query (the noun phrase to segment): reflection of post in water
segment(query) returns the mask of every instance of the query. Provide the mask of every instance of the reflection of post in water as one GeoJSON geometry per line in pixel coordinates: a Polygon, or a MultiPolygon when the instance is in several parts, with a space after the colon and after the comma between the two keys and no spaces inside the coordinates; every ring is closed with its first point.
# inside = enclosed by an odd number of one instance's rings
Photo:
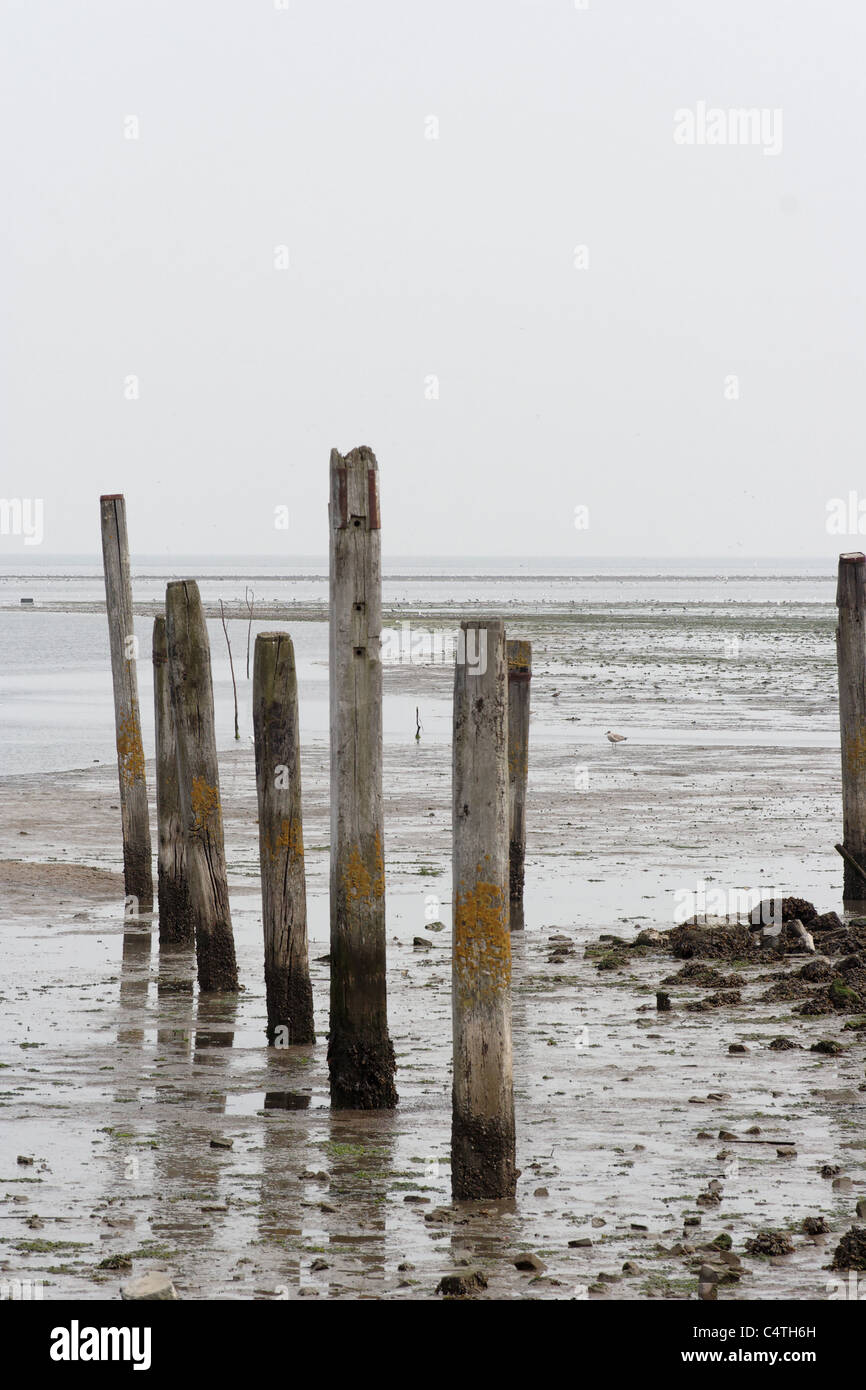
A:
{"type": "MultiPolygon", "coordinates": [[[[336,1286],[343,1282],[340,1271],[363,1275],[365,1285],[384,1283],[389,1252],[387,1241],[387,1202],[393,1183],[396,1139],[393,1119],[381,1117],[373,1123],[331,1110],[329,1114],[329,1142],[317,1151],[325,1162],[317,1164],[330,1172],[330,1187],[323,1194],[327,1202],[339,1209],[333,1213],[323,1213],[321,1219],[329,1244],[336,1247],[327,1276],[336,1286]],[[346,1255],[346,1246],[354,1251],[354,1255],[346,1255]]],[[[312,1253],[302,1259],[301,1283],[314,1286],[322,1276],[311,1271],[310,1266],[315,1257],[312,1253]]],[[[399,1248],[389,1253],[393,1262],[406,1257],[399,1248]]]]}
{"type": "Polygon", "coordinates": [[[150,975],[151,933],[149,928],[127,928],[123,932],[120,992],[120,1016],[117,1038],[117,1043],[141,1047],[144,1040],[144,1028],[127,1026],[139,1011],[143,1011],[146,1007],[150,975]]]}
{"type": "MultiPolygon", "coordinates": [[[[197,1001],[193,1059],[193,1067],[204,1066],[212,1070],[217,1076],[228,1071],[233,1057],[229,1050],[233,1047],[238,1000],[235,993],[209,994],[200,992],[197,1001]]],[[[225,1113],[227,1086],[221,1094],[209,1094],[207,1111],[225,1113]]]]}
{"type": "MultiPolygon", "coordinates": [[[[304,1242],[304,1233],[311,1223],[309,1211],[302,1211],[301,1202],[311,1200],[311,1194],[321,1200],[326,1198],[327,1186],[298,1175],[324,1169],[320,1151],[310,1146],[310,1077],[312,1053],[302,1048],[268,1054],[268,1079],[275,1087],[264,1094],[263,1107],[270,1117],[263,1122],[263,1145],[260,1155],[260,1184],[257,1211],[258,1236],[269,1252],[268,1271],[262,1286],[271,1288],[275,1297],[288,1300],[297,1297],[302,1282],[301,1271],[315,1256],[304,1257],[299,1253],[304,1242]]],[[[263,1275],[256,1276],[261,1284],[263,1275]]]]}
{"type": "Polygon", "coordinates": [[[192,1033],[194,986],[196,963],[194,947],[160,946],[157,989],[158,1001],[158,1019],[157,1042],[159,1058],[163,1060],[163,1053],[168,1059],[189,1058],[192,1033]]]}

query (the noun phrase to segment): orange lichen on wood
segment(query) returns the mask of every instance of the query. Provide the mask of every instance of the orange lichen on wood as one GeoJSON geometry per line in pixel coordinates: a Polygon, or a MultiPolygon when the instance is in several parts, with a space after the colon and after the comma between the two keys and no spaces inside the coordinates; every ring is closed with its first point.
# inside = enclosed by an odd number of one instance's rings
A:
{"type": "Polygon", "coordinates": [[[358,846],[354,844],[347,860],[343,875],[343,887],[348,901],[372,903],[383,898],[385,889],[384,862],[381,837],[377,831],[374,842],[374,856],[373,875],[362,857],[358,846]]]}
{"type": "Polygon", "coordinates": [[[277,858],[281,852],[287,851],[292,858],[304,858],[302,825],[299,818],[283,819],[280,824],[280,828],[275,840],[265,837],[265,848],[268,855],[272,860],[277,858]]]}
{"type": "Polygon", "coordinates": [[[120,724],[116,742],[120,773],[125,785],[130,788],[138,781],[143,781],[145,776],[145,761],[139,722],[134,712],[130,712],[120,724]]]}
{"type": "Polygon", "coordinates": [[[860,732],[846,739],[845,752],[847,765],[852,773],[860,774],[866,771],[866,732],[860,732]]]}
{"type": "Polygon", "coordinates": [[[462,989],[484,995],[492,995],[509,986],[511,975],[511,948],[508,907],[506,896],[501,886],[479,879],[471,890],[461,884],[457,891],[455,904],[454,957],[458,978],[462,989]]]}
{"type": "Polygon", "coordinates": [[[193,833],[199,833],[219,829],[221,825],[221,808],[218,788],[208,783],[204,777],[193,777],[192,781],[191,802],[193,814],[193,833]]]}

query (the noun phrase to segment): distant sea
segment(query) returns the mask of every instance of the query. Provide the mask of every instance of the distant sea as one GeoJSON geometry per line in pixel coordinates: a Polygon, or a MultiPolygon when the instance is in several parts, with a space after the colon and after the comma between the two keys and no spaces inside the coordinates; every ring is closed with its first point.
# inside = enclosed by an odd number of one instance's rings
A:
{"type": "MultiPolygon", "coordinates": [[[[99,556],[33,556],[20,552],[0,558],[0,776],[79,768],[114,758],[112,699],[106,618],[93,608],[105,599],[99,556]]],[[[829,618],[835,598],[835,560],[699,559],[429,556],[383,560],[383,598],[385,605],[434,608],[457,620],[467,603],[505,614],[516,606],[544,615],[547,606],[619,610],[641,605],[687,608],[795,605],[829,618]]],[[[238,605],[250,589],[256,604],[328,602],[327,557],[197,556],[133,556],[132,571],[134,600],[160,602],[169,579],[197,577],[204,601],[238,605]]],[[[324,622],[298,622],[293,629],[303,705],[304,741],[327,746],[327,631],[324,622]]],[[[219,746],[233,747],[230,671],[220,623],[210,622],[219,746]]],[[[146,753],[153,754],[150,650],[152,618],[141,616],[134,623],[140,644],[139,683],[146,753]]],[[[242,730],[250,726],[249,683],[246,679],[247,621],[236,617],[228,623],[239,690],[242,730]]],[[[392,707],[386,698],[385,735],[412,722],[396,696],[392,707]]]]}

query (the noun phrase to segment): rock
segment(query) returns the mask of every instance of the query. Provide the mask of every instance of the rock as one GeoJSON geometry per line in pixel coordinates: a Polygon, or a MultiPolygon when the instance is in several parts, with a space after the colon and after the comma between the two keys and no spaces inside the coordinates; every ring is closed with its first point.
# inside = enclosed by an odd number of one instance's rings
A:
{"type": "Polygon", "coordinates": [[[810,1050],[811,1052],[835,1056],[843,1052],[844,1050],[841,1044],[834,1040],[826,1039],[822,1039],[811,1045],[810,1050]]]}
{"type": "Polygon", "coordinates": [[[403,1199],[404,1203],[411,1204],[429,1204],[430,1200],[429,1198],[418,1194],[406,1194],[403,1199]]]}
{"type": "Polygon", "coordinates": [[[549,1197],[549,1190],[545,1187],[540,1187],[536,1189],[535,1188],[533,1196],[537,1197],[545,1198],[549,1197]]]}
{"type": "Polygon", "coordinates": [[[432,947],[432,943],[429,939],[419,936],[413,937],[413,947],[417,948],[428,949],[432,947]]]}
{"type": "Polygon", "coordinates": [[[731,1055],[745,1054],[749,1052],[749,1048],[745,1044],[731,1043],[728,1048],[728,1053],[731,1055]]]}
{"type": "Polygon", "coordinates": [[[860,1227],[852,1227],[843,1237],[836,1249],[830,1268],[837,1270],[861,1270],[866,1271],[866,1230],[860,1227]]]}
{"type": "Polygon", "coordinates": [[[425,1222],[432,1224],[444,1223],[453,1219],[453,1213],[446,1208],[439,1207],[434,1209],[430,1212],[425,1214],[424,1218],[425,1222]]]}
{"type": "Polygon", "coordinates": [[[665,991],[656,991],[656,1007],[658,1012],[670,1011],[672,1006],[670,997],[665,991]]]}
{"type": "Polygon", "coordinates": [[[799,945],[808,952],[815,953],[815,945],[813,937],[805,928],[803,924],[800,920],[796,920],[788,924],[787,930],[789,937],[795,937],[794,950],[799,945]]]}
{"type": "Polygon", "coordinates": [[[701,1266],[699,1274],[699,1283],[717,1283],[719,1280],[719,1272],[707,1264],[701,1266]]]}
{"type": "Polygon", "coordinates": [[[18,1155],[16,1161],[18,1165],[29,1166],[33,1164],[34,1160],[32,1156],[18,1155]]]}
{"type": "Polygon", "coordinates": [[[701,1301],[712,1301],[717,1300],[717,1286],[716,1282],[704,1283],[699,1282],[698,1289],[698,1296],[701,1301]]]}
{"type": "Polygon", "coordinates": [[[718,1193],[711,1191],[699,1193],[696,1199],[696,1204],[705,1207],[715,1207],[720,1204],[721,1198],[718,1193]]]}
{"type": "Polygon", "coordinates": [[[230,1150],[233,1146],[233,1139],[218,1137],[210,1139],[210,1147],[215,1149],[230,1150]]]}
{"type": "Polygon", "coordinates": [[[776,1051],[791,1050],[800,1049],[800,1045],[788,1037],[782,1036],[777,1036],[768,1045],[768,1049],[776,1051]]]}
{"type": "Polygon", "coordinates": [[[626,1261],[622,1266],[622,1273],[629,1276],[633,1277],[641,1275],[643,1272],[637,1265],[630,1261],[626,1261]]]}
{"type": "Polygon", "coordinates": [[[607,1224],[604,1218],[597,1217],[593,1217],[591,1220],[591,1225],[595,1228],[599,1228],[604,1226],[607,1224]]]}
{"type": "Polygon", "coordinates": [[[121,1286],[120,1292],[122,1301],[174,1301],[179,1299],[169,1274],[162,1272],[152,1271],[132,1280],[121,1286]]]}
{"type": "Polygon", "coordinates": [[[827,1234],[829,1229],[823,1216],[817,1217],[808,1217],[804,1218],[802,1225],[803,1232],[808,1235],[827,1234]]]}
{"type": "Polygon", "coordinates": [[[427,930],[434,932],[440,932],[446,930],[446,924],[440,921],[436,921],[427,924],[427,930]]]}
{"type": "Polygon", "coordinates": [[[546,1264],[536,1255],[529,1253],[521,1253],[513,1257],[512,1262],[517,1269],[523,1272],[543,1273],[546,1269],[546,1264]]]}
{"type": "Polygon", "coordinates": [[[732,1244],[732,1237],[726,1232],[722,1232],[710,1242],[710,1247],[720,1251],[730,1251],[732,1244]]]}
{"type": "Polygon", "coordinates": [[[834,1178],[841,1173],[841,1168],[837,1165],[824,1164],[820,1171],[820,1176],[825,1179],[834,1178]]]}
{"type": "Polygon", "coordinates": [[[325,1214],[333,1214],[337,1212],[338,1208],[330,1203],[324,1201],[319,1203],[318,1204],[318,1209],[325,1214]]]}
{"type": "Polygon", "coordinates": [[[407,1261],[403,1261],[397,1266],[398,1272],[407,1272],[415,1270],[415,1265],[407,1261]]]}
{"type": "Polygon", "coordinates": [[[636,938],[634,944],[637,946],[653,946],[665,944],[666,936],[657,930],[652,928],[648,928],[641,931],[636,938]]]}
{"type": "Polygon", "coordinates": [[[608,1285],[621,1282],[621,1275],[616,1273],[600,1272],[597,1277],[598,1282],[608,1285]]]}
{"type": "Polygon", "coordinates": [[[866,1218],[866,1198],[859,1198],[856,1204],[855,1213],[858,1218],[866,1218]]]}
{"type": "Polygon", "coordinates": [[[838,931],[844,930],[844,924],[838,916],[836,912],[831,911],[823,914],[818,914],[808,922],[810,932],[833,930],[838,931]]]}
{"type": "Polygon", "coordinates": [[[590,1248],[593,1246],[593,1242],[589,1236],[568,1241],[568,1248],[590,1248]]]}
{"type": "Polygon", "coordinates": [[[796,1149],[789,1145],[777,1147],[776,1152],[778,1158],[789,1159],[798,1157],[796,1149]]]}
{"type": "Polygon", "coordinates": [[[487,1276],[480,1270],[476,1269],[447,1275],[442,1278],[436,1289],[436,1293],[448,1297],[466,1297],[481,1289],[486,1288],[488,1284],[487,1276]]]}
{"type": "Polygon", "coordinates": [[[702,1221],[701,1215],[691,1215],[684,1218],[684,1227],[695,1227],[700,1225],[702,1221]]]}
{"type": "Polygon", "coordinates": [[[758,1233],[756,1237],[748,1239],[745,1244],[745,1248],[748,1253],[761,1256],[779,1256],[793,1253],[794,1247],[789,1237],[786,1233],[775,1230],[766,1230],[758,1233]]]}
{"type": "Polygon", "coordinates": [[[323,1259],[317,1257],[310,1266],[311,1272],[319,1272],[327,1269],[331,1266],[323,1259]]]}

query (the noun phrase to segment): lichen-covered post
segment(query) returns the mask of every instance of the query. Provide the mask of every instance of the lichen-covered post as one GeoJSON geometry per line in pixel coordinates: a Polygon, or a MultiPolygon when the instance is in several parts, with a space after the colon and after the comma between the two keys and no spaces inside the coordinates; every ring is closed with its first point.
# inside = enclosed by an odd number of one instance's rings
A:
{"type": "Polygon", "coordinates": [[[508,704],[505,630],[500,619],[462,622],[455,669],[453,741],[453,922],[452,991],[454,1075],[453,1081],[451,1171],[454,1200],[513,1197],[516,1185],[511,1022],[511,945],[509,932],[508,775],[508,704]]]}
{"type": "Polygon", "coordinates": [[[199,987],[203,991],[238,991],[236,959],[230,913],[216,747],[209,640],[197,582],[180,580],[167,585],[165,608],[169,681],[177,741],[179,794],[185,841],[186,866],[190,908],[195,936],[199,987]]]}
{"type": "MultiPolygon", "coordinates": [[[[866,556],[861,552],[840,554],[838,567],[837,602],[838,616],[836,632],[841,746],[843,820],[843,847],[866,872],[866,628],[866,556]]],[[[844,865],[843,896],[846,902],[866,901],[866,886],[847,859],[844,865]]]]}
{"type": "Polygon", "coordinates": [[[176,735],[168,675],[166,621],[163,615],[154,618],[152,650],[155,718],[157,820],[158,825],[157,888],[160,945],[190,946],[195,942],[186,870],[186,856],[179,791],[176,735]]]}
{"type": "Polygon", "coordinates": [[[524,912],[523,907],[525,850],[531,667],[531,643],[523,640],[510,640],[506,642],[508,681],[509,862],[510,929],[517,930],[524,928],[524,912]]]}
{"type": "Polygon", "coordinates": [[[331,818],[330,857],[331,960],[330,1025],[328,1056],[332,1105],[336,1108],[384,1109],[396,1106],[394,1049],[388,1032],[386,990],[385,890],[382,779],[381,561],[378,464],[371,449],[361,446],[344,457],[333,449],[330,460],[330,784],[331,818]]]}
{"type": "Polygon", "coordinates": [[[312,988],[309,976],[297,685],[293,643],[288,633],[270,632],[256,635],[253,670],[253,715],[258,806],[267,1012],[267,1034],[270,1044],[290,1045],[315,1043],[312,988]]]}
{"type": "Polygon", "coordinates": [[[149,818],[137,681],[137,640],[134,629],[129,553],[124,495],[114,494],[100,497],[101,530],[114,700],[126,898],[132,900],[135,912],[150,912],[153,904],[153,888],[149,818]]]}

